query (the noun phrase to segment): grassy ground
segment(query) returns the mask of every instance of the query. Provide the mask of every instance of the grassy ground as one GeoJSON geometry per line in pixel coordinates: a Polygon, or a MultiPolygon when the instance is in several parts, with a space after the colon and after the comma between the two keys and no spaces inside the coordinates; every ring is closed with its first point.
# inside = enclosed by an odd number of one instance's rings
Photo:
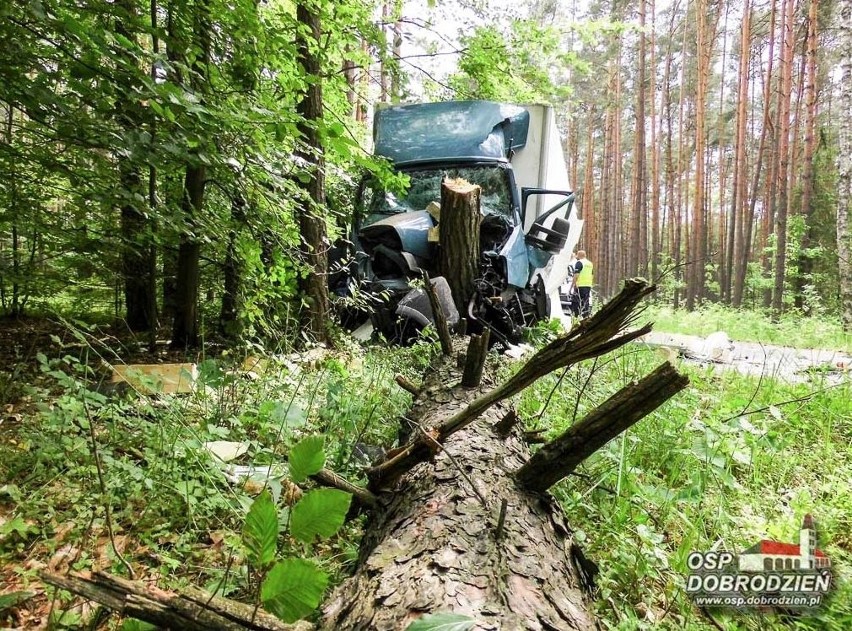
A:
{"type": "MultiPolygon", "coordinates": [[[[231,485],[202,443],[215,440],[245,441],[250,451],[238,463],[277,464],[302,435],[324,433],[328,465],[356,480],[362,464],[353,444],[390,444],[410,398],[392,380],[400,371],[416,381],[428,358],[428,347],[365,350],[356,347],[305,363],[286,353],[272,358],[253,376],[228,371],[236,358],[221,356],[200,362],[203,387],[193,396],[164,399],[106,396],[91,388],[97,376],[89,345],[76,343],[62,351],[62,344],[39,357],[26,383],[14,383],[15,401],[4,410],[9,421],[0,426],[0,582],[9,591],[34,589],[39,595],[0,615],[0,623],[28,628],[51,620],[54,628],[78,628],[94,611],[66,594],[41,593],[36,574],[41,569],[123,569],[109,542],[108,519],[120,554],[163,586],[198,585],[250,601],[256,590],[240,541],[245,514],[255,491],[250,484],[231,485]],[[102,465],[105,483],[100,485],[96,456],[102,465]]],[[[812,383],[791,385],[683,365],[691,380],[690,388],[606,447],[555,490],[586,553],[600,565],[596,611],[607,628],[769,628],[852,629],[852,488],[852,387],[812,383]],[[763,538],[794,542],[804,513],[812,513],[818,521],[820,545],[833,561],[837,590],[829,603],[810,616],[786,619],[774,614],[707,614],[697,610],[684,592],[689,551],[722,548],[738,551],[763,538]]],[[[556,434],[623,384],[650,371],[662,358],[639,345],[539,381],[517,401],[526,424],[556,434]]],[[[316,557],[334,577],[342,576],[355,554],[359,525],[353,524],[338,535],[311,549],[283,540],[282,545],[316,557]]],[[[729,316],[717,313],[707,332],[720,329],[739,339],[757,339],[733,327],[729,316]]],[[[802,339],[831,340],[819,331],[824,323],[798,322],[802,339]]],[[[672,314],[672,320],[698,333],[689,316],[672,314]]],[[[668,330],[660,311],[652,315],[661,330],[668,330]]],[[[118,626],[113,617],[103,628],[118,626]]]]}

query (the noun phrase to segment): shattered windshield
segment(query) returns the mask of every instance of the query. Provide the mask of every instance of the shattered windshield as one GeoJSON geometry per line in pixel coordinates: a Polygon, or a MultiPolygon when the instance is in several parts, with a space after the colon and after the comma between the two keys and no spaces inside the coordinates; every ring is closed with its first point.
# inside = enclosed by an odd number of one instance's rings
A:
{"type": "Polygon", "coordinates": [[[403,193],[397,194],[381,190],[368,185],[365,190],[364,207],[367,216],[363,225],[369,225],[389,215],[413,211],[425,210],[431,201],[440,202],[441,194],[441,182],[444,177],[461,178],[481,187],[481,210],[484,215],[497,215],[512,220],[512,200],[507,170],[495,165],[412,170],[404,172],[410,177],[409,188],[403,193]]]}

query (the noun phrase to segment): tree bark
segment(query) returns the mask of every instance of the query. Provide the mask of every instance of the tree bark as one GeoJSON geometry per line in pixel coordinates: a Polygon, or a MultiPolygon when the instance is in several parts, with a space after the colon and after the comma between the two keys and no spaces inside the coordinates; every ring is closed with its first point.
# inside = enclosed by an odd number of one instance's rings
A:
{"type": "MultiPolygon", "coordinates": [[[[176,349],[195,348],[198,344],[198,320],[199,276],[201,243],[197,235],[203,208],[207,176],[207,170],[194,151],[186,167],[181,210],[187,226],[181,234],[177,257],[177,268],[175,292],[175,310],[171,346],[176,349]]],[[[210,60],[211,30],[209,0],[203,0],[194,7],[193,22],[193,43],[201,52],[193,62],[190,84],[195,93],[203,95],[207,88],[208,66],[210,60]]]]}
{"type": "Polygon", "coordinates": [[[193,587],[186,588],[179,594],[164,591],[140,581],[132,581],[103,572],[91,573],[76,573],[66,576],[46,571],[41,574],[44,581],[49,584],[82,596],[128,616],[149,622],[163,628],[197,631],[215,630],[220,631],[308,631],[314,627],[308,623],[285,624],[273,616],[250,605],[215,596],[193,587]]]}
{"type": "MultiPolygon", "coordinates": [[[[143,198],[142,164],[133,156],[124,156],[119,161],[119,178],[124,202],[120,209],[121,250],[125,305],[125,321],[130,331],[147,331],[157,327],[156,285],[151,275],[154,265],[149,231],[150,221],[137,207],[138,200],[143,198]]],[[[122,96],[116,100],[116,118],[124,134],[133,134],[146,123],[139,101],[131,95],[137,93],[134,52],[121,47],[121,59],[124,66],[119,75],[122,86],[122,96]]],[[[137,16],[135,4],[128,0],[122,0],[116,4],[124,13],[116,18],[115,31],[130,41],[136,41],[134,22],[137,16]]]]}
{"type": "Polygon", "coordinates": [[[852,0],[842,0],[840,7],[842,47],[841,62],[842,73],[840,105],[837,110],[841,113],[838,159],[838,176],[837,236],[840,284],[841,312],[841,324],[845,332],[852,333],[852,0]]]}
{"type": "MultiPolygon", "coordinates": [[[[176,302],[171,345],[175,349],[195,348],[198,344],[198,319],[199,269],[201,245],[194,235],[194,231],[190,229],[181,235],[177,258],[176,292],[175,297],[176,302]]],[[[202,209],[206,182],[206,167],[202,165],[189,165],[186,170],[182,207],[183,214],[191,225],[196,220],[202,209]]]]}
{"type": "Polygon", "coordinates": [[[783,300],[786,272],[786,259],[787,227],[790,203],[790,193],[789,189],[791,108],[792,74],[794,47],[793,25],[794,11],[794,0],[784,0],[782,6],[784,13],[782,20],[782,51],[780,72],[781,76],[778,117],[779,121],[777,129],[779,136],[778,145],[778,200],[774,221],[775,245],[773,290],[772,297],[772,309],[775,316],[780,316],[783,311],[783,300]]]}
{"type": "Polygon", "coordinates": [[[746,245],[742,243],[742,218],[744,214],[746,185],[746,136],[748,112],[749,67],[751,46],[751,19],[752,11],[749,0],[745,0],[740,35],[739,65],[738,78],[735,148],[732,191],[727,239],[727,257],[725,263],[725,281],[722,291],[724,300],[730,304],[733,300],[735,267],[734,262],[746,255],[746,245]]]}
{"type": "Polygon", "coordinates": [[[579,422],[572,426],[558,438],[540,450],[518,471],[517,481],[528,490],[544,491],[571,473],[583,461],[613,438],[633,425],[688,385],[688,379],[676,372],[672,365],[666,362],[648,376],[623,388],[579,422]]]}
{"type": "MultiPolygon", "coordinates": [[[[627,331],[639,302],[647,292],[646,284],[630,280],[624,290],[587,322],[597,321],[543,348],[508,381],[496,388],[488,377],[480,390],[464,389],[457,360],[441,355],[405,420],[417,435],[409,443],[428,447],[422,455],[400,466],[403,476],[385,475],[375,488],[380,506],[368,519],[355,575],[338,587],[326,602],[321,628],[329,631],[403,629],[426,613],[452,613],[471,617],[475,629],[597,629],[587,595],[595,570],[575,544],[561,508],[543,491],[566,474],[548,478],[547,484],[529,484],[529,464],[537,468],[505,399],[551,371],[622,345],[646,329],[627,331]]],[[[560,448],[577,463],[687,384],[668,364],[617,397],[618,405],[607,403],[588,416],[592,421],[580,424],[597,442],[560,448]],[[637,406],[625,401],[634,395],[639,399],[637,406]]]]}
{"type": "Polygon", "coordinates": [[[812,208],[814,188],[814,160],[817,142],[816,127],[817,105],[817,54],[818,32],[818,0],[811,0],[809,4],[808,17],[808,28],[806,40],[806,83],[804,90],[806,97],[806,112],[802,183],[801,213],[804,219],[805,227],[801,240],[797,265],[798,270],[796,286],[795,305],[797,309],[808,308],[804,295],[805,286],[812,282],[813,258],[808,251],[814,239],[813,213],[812,208]]]}
{"type": "Polygon", "coordinates": [[[302,238],[300,250],[306,268],[300,280],[300,290],[307,299],[307,306],[303,314],[303,320],[310,334],[317,342],[330,342],[329,320],[330,304],[327,281],[328,270],[326,225],[325,220],[325,163],[323,145],[317,125],[323,118],[323,99],[320,61],[314,51],[319,46],[322,32],[319,10],[311,3],[299,2],[295,13],[300,26],[297,37],[298,61],[309,80],[304,95],[296,108],[302,119],[298,125],[303,142],[297,153],[308,165],[306,182],[303,186],[307,198],[298,210],[299,225],[302,238]]]}
{"type": "Polygon", "coordinates": [[[461,179],[448,179],[443,182],[441,188],[441,217],[439,223],[439,233],[440,253],[438,259],[438,273],[445,277],[449,285],[454,303],[462,316],[467,313],[467,305],[474,292],[474,282],[479,273],[479,252],[480,198],[481,190],[478,185],[473,185],[461,179]]]}

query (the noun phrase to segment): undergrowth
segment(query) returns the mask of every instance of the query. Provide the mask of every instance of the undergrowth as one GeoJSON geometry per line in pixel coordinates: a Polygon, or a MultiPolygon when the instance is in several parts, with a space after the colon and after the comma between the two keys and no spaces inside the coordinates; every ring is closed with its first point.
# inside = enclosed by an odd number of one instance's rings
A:
{"type": "MultiPolygon", "coordinates": [[[[767,628],[852,629],[852,538],[852,488],[848,485],[852,475],[852,384],[832,385],[821,382],[789,384],[684,364],[678,367],[690,377],[690,386],[589,459],[577,472],[554,488],[586,552],[600,565],[596,610],[606,627],[622,629],[697,628],[763,629],[767,628]],[[761,612],[730,614],[698,611],[685,592],[689,552],[725,549],[738,553],[762,538],[796,542],[804,514],[812,513],[818,521],[820,544],[832,561],[836,591],[825,605],[806,617],[785,617],[761,612]]],[[[522,395],[521,412],[531,428],[544,428],[554,437],[618,389],[661,363],[658,354],[635,344],[605,358],[587,362],[564,373],[543,379],[522,395]]]]}
{"type": "MultiPolygon", "coordinates": [[[[312,558],[333,583],[342,579],[355,558],[361,528],[357,519],[322,541],[308,544],[291,535],[287,455],[308,436],[321,436],[327,466],[356,482],[377,449],[390,447],[411,398],[393,382],[398,372],[417,382],[434,347],[425,343],[409,349],[347,347],[340,351],[302,355],[265,353],[247,367],[232,353],[200,362],[198,389],[187,395],[105,392],[87,348],[55,357],[39,356],[40,377],[31,383],[14,385],[23,392],[25,412],[19,425],[4,429],[0,449],[0,558],[3,581],[24,591],[37,583],[39,570],[103,569],[126,574],[125,562],[169,589],[191,584],[254,603],[270,559],[259,574],[257,558],[264,547],[245,547],[247,513],[269,513],[271,504],[255,505],[259,491],[268,487],[278,511],[266,517],[283,526],[271,550],[279,557],[312,558]],[[237,442],[246,452],[226,464],[208,449],[213,441],[237,442]],[[254,471],[245,478],[236,475],[240,466],[254,471]]],[[[852,629],[852,519],[852,446],[852,386],[815,381],[791,384],[683,364],[692,384],[671,401],[606,446],[554,489],[586,554],[600,565],[594,609],[604,627],[621,629],[758,628],[852,629]],[[805,512],[818,520],[820,544],[832,560],[836,591],[827,604],[809,616],[784,618],[764,612],[729,614],[697,611],[685,592],[688,553],[722,548],[739,552],[761,538],[794,541],[805,512]]],[[[556,435],[625,384],[651,371],[661,360],[655,352],[635,345],[543,379],[518,397],[517,405],[526,425],[556,435]]],[[[60,591],[40,606],[54,628],[79,628],[94,612],[60,591]]],[[[724,313],[715,321],[705,313],[706,327],[738,336],[724,313]]],[[[532,335],[539,344],[554,332],[545,326],[532,335]]],[[[821,334],[801,326],[804,339],[821,334]]],[[[649,318],[662,322],[659,310],[649,318]]]]}
{"type": "MultiPolygon", "coordinates": [[[[267,354],[243,367],[242,357],[224,356],[202,360],[194,393],[178,395],[144,394],[148,381],[127,392],[104,387],[98,366],[92,367],[88,350],[53,358],[39,354],[40,377],[24,386],[26,415],[19,426],[6,430],[0,449],[0,550],[1,582],[25,590],[38,583],[38,572],[97,569],[124,573],[128,564],[158,578],[158,584],[168,588],[191,584],[251,602],[256,599],[257,586],[241,534],[249,508],[260,489],[269,488],[280,507],[294,502],[287,496],[287,454],[304,436],[324,436],[324,458],[334,470],[357,482],[369,450],[390,446],[396,436],[396,419],[408,406],[410,397],[392,381],[399,372],[413,378],[421,371],[427,354],[420,349],[386,349],[369,353],[355,346],[336,353],[314,353],[314,357],[267,354]],[[245,453],[226,464],[210,451],[219,440],[238,444],[245,453]]],[[[283,535],[278,553],[314,556],[335,581],[356,553],[359,529],[357,520],[329,539],[312,547],[283,535]]],[[[90,611],[64,593],[44,606],[53,628],[80,628],[90,611]]],[[[286,507],[279,520],[288,524],[286,507]]]]}

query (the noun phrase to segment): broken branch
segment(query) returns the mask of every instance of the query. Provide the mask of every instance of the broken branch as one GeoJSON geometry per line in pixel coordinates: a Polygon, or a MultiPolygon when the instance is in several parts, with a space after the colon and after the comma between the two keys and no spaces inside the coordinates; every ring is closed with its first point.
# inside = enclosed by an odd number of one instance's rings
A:
{"type": "Polygon", "coordinates": [[[336,473],[328,469],[324,468],[310,477],[315,481],[325,486],[339,489],[351,494],[363,505],[373,507],[377,505],[377,497],[371,492],[363,487],[353,484],[336,473]]]}
{"type": "Polygon", "coordinates": [[[487,357],[490,334],[490,330],[486,328],[481,335],[472,335],[469,341],[465,363],[464,371],[461,383],[464,388],[475,388],[479,386],[481,381],[484,367],[487,357]]]}
{"type": "Polygon", "coordinates": [[[438,335],[443,355],[448,355],[452,354],[452,341],[450,332],[445,313],[427,271],[423,269],[422,276],[424,283],[424,289],[427,295],[430,304],[435,327],[438,335]]]}
{"type": "Polygon", "coordinates": [[[678,373],[670,363],[666,362],[641,380],[624,387],[557,438],[543,447],[525,464],[517,471],[516,478],[520,485],[532,491],[543,492],[571,473],[576,467],[610,440],[640,420],[689,384],[687,377],[678,373]]]}
{"type": "Polygon", "coordinates": [[[188,588],[182,593],[167,592],[156,587],[137,581],[132,581],[104,572],[89,573],[81,572],[65,576],[44,570],[40,576],[46,583],[84,597],[128,616],[149,622],[162,627],[192,631],[222,630],[227,631],[306,631],[314,626],[303,622],[287,624],[251,605],[212,595],[196,588],[188,588]]]}
{"type": "MultiPolygon", "coordinates": [[[[604,354],[648,333],[651,329],[650,324],[631,331],[624,332],[636,319],[641,311],[636,309],[641,300],[656,289],[643,279],[628,279],[620,293],[595,314],[565,335],[555,340],[536,353],[515,375],[502,385],[480,396],[437,427],[437,442],[442,443],[451,435],[467,426],[489,407],[520,392],[540,378],[555,370],[604,354]]],[[[433,453],[419,435],[401,449],[396,456],[368,470],[370,488],[374,490],[391,485],[414,466],[429,459],[433,453]]]]}

